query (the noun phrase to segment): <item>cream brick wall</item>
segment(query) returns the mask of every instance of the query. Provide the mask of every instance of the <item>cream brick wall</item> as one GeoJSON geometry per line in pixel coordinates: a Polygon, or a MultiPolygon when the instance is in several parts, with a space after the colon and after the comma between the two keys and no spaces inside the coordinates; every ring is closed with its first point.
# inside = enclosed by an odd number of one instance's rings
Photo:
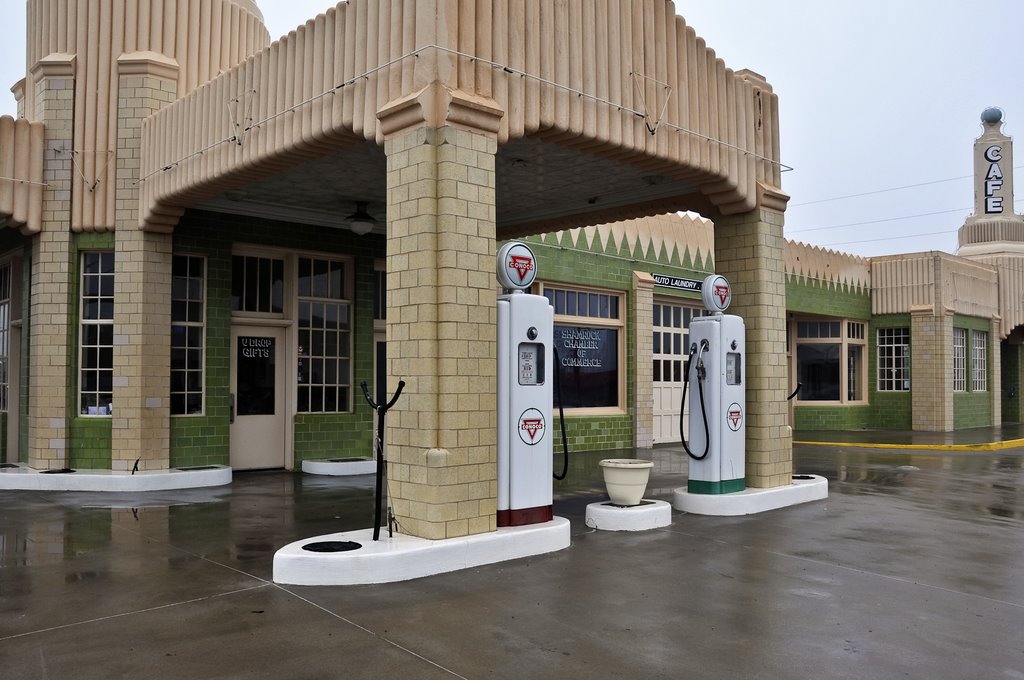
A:
{"type": "Polygon", "coordinates": [[[783,214],[765,207],[749,213],[715,218],[715,256],[716,272],[725,276],[733,286],[733,300],[729,312],[741,316],[745,320],[747,357],[746,364],[746,482],[749,487],[762,488],[784,486],[792,483],[792,439],[788,429],[785,306],[785,288],[783,214]]]}
{"type": "Polygon", "coordinates": [[[634,299],[632,313],[632,321],[634,332],[635,363],[634,370],[636,390],[634,423],[635,433],[634,445],[639,448],[651,448],[654,444],[654,395],[652,362],[653,352],[653,305],[654,279],[649,273],[634,271],[633,276],[634,299]]]}
{"type": "Polygon", "coordinates": [[[384,146],[388,159],[388,319],[387,323],[389,390],[392,394],[402,377],[407,388],[389,416],[389,482],[393,505],[404,533],[434,539],[493,531],[496,527],[496,499],[495,228],[495,139],[455,128],[419,129],[389,139],[384,146]]]}
{"type": "Polygon", "coordinates": [[[130,470],[138,458],[140,469],[167,469],[169,465],[169,354],[171,268],[172,252],[171,235],[149,233],[130,228],[121,228],[117,233],[115,252],[117,272],[115,288],[112,440],[112,469],[130,470]]]}
{"type": "Polygon", "coordinates": [[[38,119],[45,123],[44,179],[42,232],[35,238],[32,250],[30,314],[31,355],[29,384],[28,461],[32,468],[49,469],[65,467],[67,459],[67,415],[68,391],[75,383],[71,381],[69,357],[68,330],[72,266],[70,225],[74,99],[74,81],[70,64],[66,72],[41,78],[35,87],[35,108],[38,119]]]}
{"type": "Polygon", "coordinates": [[[911,360],[912,430],[950,432],[954,429],[954,411],[952,361],[952,351],[953,311],[948,309],[936,316],[933,305],[923,305],[911,308],[911,360]]]}
{"type": "Polygon", "coordinates": [[[173,100],[176,86],[173,79],[135,72],[146,65],[136,62],[131,65],[133,72],[119,77],[116,176],[116,206],[114,347],[112,439],[112,469],[130,470],[137,458],[141,470],[165,469],[169,467],[169,433],[170,351],[169,338],[171,301],[172,235],[140,231],[138,209],[141,130],[144,119],[173,100]]]}

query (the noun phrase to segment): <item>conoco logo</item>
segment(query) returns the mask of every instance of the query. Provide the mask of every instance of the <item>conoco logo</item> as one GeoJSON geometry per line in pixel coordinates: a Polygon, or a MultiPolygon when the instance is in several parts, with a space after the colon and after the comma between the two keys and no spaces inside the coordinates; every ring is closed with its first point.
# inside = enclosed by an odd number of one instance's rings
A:
{"type": "Polygon", "coordinates": [[[544,438],[545,422],[542,412],[534,408],[524,411],[519,420],[518,433],[521,440],[526,444],[532,446],[540,442],[544,438]]]}
{"type": "Polygon", "coordinates": [[[530,440],[534,440],[538,431],[542,430],[544,426],[542,419],[523,419],[520,424],[520,429],[526,432],[530,440]]]}
{"type": "Polygon", "coordinates": [[[714,293],[719,299],[722,305],[725,305],[727,299],[728,299],[730,290],[728,285],[716,284],[714,287],[714,293]]]}
{"type": "Polygon", "coordinates": [[[534,269],[534,262],[531,257],[519,255],[510,255],[510,259],[507,266],[511,270],[518,272],[520,282],[524,281],[528,273],[534,269]]]}
{"type": "Polygon", "coordinates": [[[738,431],[743,419],[742,410],[738,403],[733,402],[727,411],[726,417],[729,428],[733,431],[738,431]]]}

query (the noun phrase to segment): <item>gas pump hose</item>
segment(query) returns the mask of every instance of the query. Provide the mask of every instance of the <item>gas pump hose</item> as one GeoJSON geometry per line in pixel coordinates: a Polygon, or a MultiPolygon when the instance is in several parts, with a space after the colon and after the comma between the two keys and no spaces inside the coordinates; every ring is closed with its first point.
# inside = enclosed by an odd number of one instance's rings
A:
{"type": "Polygon", "coordinates": [[[682,445],[687,454],[694,460],[703,460],[708,455],[710,444],[710,435],[703,389],[703,364],[698,365],[698,387],[705,434],[705,445],[703,453],[698,456],[691,451],[685,437],[684,430],[684,417],[686,398],[691,366],[696,352],[698,363],[704,350],[703,341],[699,353],[695,342],[692,346],[686,364],[682,400],[680,411],[679,427],[682,445]]]}
{"type": "Polygon", "coordinates": [[[553,474],[554,479],[561,481],[565,479],[567,475],[568,465],[568,448],[565,424],[565,419],[560,386],[559,372],[558,367],[561,365],[557,346],[552,343],[556,365],[553,372],[554,376],[554,384],[555,392],[558,403],[560,426],[562,440],[563,456],[563,465],[561,475],[553,474]]]}

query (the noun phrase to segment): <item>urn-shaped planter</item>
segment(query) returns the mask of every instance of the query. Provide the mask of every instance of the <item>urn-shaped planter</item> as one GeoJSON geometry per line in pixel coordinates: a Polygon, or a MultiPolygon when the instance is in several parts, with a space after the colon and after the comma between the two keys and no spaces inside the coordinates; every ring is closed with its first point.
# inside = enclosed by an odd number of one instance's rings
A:
{"type": "Polygon", "coordinates": [[[606,459],[598,462],[602,469],[607,491],[611,502],[616,505],[627,506],[634,506],[639,505],[645,492],[653,462],[649,461],[632,459],[606,459]]]}

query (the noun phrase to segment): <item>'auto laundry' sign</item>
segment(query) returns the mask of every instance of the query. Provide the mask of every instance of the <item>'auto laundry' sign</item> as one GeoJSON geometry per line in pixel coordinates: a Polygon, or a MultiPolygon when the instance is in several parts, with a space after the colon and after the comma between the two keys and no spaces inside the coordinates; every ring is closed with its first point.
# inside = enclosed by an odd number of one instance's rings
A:
{"type": "Polygon", "coordinates": [[[702,287],[702,281],[670,276],[662,274],[650,273],[656,285],[666,287],[696,292],[700,292],[702,287]]]}

